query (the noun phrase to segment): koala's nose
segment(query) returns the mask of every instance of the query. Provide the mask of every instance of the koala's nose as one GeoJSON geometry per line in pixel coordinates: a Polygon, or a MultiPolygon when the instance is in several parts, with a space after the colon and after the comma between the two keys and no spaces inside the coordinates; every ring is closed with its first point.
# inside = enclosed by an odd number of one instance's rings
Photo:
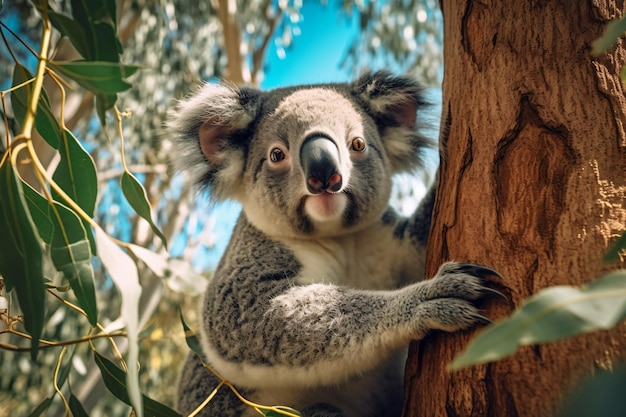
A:
{"type": "Polygon", "coordinates": [[[339,154],[338,149],[335,143],[327,137],[319,136],[314,136],[307,139],[302,146],[300,153],[300,157],[301,163],[306,180],[307,188],[312,194],[320,194],[327,191],[332,192],[336,192],[340,190],[342,186],[342,178],[339,168],[339,154]]]}

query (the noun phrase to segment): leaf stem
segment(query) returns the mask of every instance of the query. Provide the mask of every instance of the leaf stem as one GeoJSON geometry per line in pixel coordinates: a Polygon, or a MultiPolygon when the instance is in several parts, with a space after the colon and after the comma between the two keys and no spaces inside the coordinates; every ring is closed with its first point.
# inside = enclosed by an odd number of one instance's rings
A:
{"type": "Polygon", "coordinates": [[[64,405],[66,412],[66,416],[70,417],[70,409],[66,399],[59,388],[57,383],[58,375],[61,365],[63,357],[68,347],[64,346],[61,351],[55,369],[53,377],[53,383],[54,389],[57,393],[61,399],[64,405]]]}

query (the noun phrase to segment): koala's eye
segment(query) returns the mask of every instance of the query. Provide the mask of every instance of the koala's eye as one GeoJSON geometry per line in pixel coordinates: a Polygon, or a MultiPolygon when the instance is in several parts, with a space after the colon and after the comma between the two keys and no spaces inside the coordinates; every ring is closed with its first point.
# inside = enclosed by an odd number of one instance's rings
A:
{"type": "Polygon", "coordinates": [[[351,146],[351,150],[359,152],[363,152],[365,150],[366,146],[365,141],[364,139],[360,137],[355,137],[357,138],[352,139],[351,146]]]}
{"type": "Polygon", "coordinates": [[[281,161],[285,159],[285,155],[283,151],[281,149],[277,148],[273,148],[270,152],[270,153],[269,157],[271,161],[275,163],[281,161]]]}

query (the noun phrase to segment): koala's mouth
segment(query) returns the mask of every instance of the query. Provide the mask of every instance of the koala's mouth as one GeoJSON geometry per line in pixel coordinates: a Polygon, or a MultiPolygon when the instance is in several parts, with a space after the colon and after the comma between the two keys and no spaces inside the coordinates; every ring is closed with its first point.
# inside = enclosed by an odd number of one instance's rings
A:
{"type": "Polygon", "coordinates": [[[348,200],[345,193],[336,193],[324,192],[324,193],[306,196],[305,207],[306,212],[315,222],[325,222],[340,219],[347,205],[348,200]]]}

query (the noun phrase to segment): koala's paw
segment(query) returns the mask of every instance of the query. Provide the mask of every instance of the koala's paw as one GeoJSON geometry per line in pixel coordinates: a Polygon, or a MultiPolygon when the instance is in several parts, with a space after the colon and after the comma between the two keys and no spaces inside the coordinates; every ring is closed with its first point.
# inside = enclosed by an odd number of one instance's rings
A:
{"type": "Polygon", "coordinates": [[[499,292],[485,285],[486,283],[485,278],[491,276],[501,278],[500,274],[490,268],[484,266],[468,263],[446,262],[439,269],[435,276],[431,279],[424,282],[424,291],[423,295],[425,300],[444,298],[456,298],[466,300],[476,300],[489,293],[503,296],[499,292]]]}
{"type": "Polygon", "coordinates": [[[483,266],[465,263],[448,262],[442,265],[434,277],[421,283],[421,301],[417,309],[417,316],[419,320],[418,333],[424,335],[431,329],[441,330],[450,332],[464,329],[477,324],[487,324],[491,322],[487,317],[483,316],[473,303],[487,294],[496,294],[502,296],[499,292],[487,286],[485,278],[489,276],[501,277],[496,271],[483,266]]]}

